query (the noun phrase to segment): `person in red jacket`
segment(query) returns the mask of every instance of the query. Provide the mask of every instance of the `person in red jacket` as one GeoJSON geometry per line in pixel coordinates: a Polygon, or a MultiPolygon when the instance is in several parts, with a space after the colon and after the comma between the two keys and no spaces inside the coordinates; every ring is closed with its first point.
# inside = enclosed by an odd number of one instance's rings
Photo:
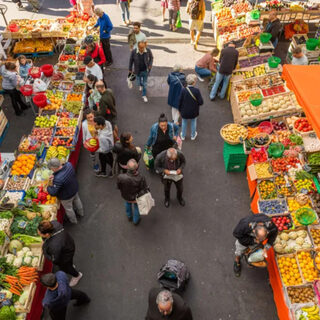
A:
{"type": "Polygon", "coordinates": [[[85,56],[90,56],[94,61],[96,63],[103,69],[104,64],[106,63],[106,59],[102,46],[97,43],[90,43],[87,45],[86,52],[85,56]]]}

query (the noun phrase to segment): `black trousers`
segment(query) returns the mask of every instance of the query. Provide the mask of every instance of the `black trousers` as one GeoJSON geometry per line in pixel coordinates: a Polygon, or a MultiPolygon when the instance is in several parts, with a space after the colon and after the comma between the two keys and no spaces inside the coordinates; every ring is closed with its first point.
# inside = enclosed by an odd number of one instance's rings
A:
{"type": "MultiPolygon", "coordinates": [[[[71,300],[76,300],[77,305],[85,304],[89,302],[90,302],[90,298],[87,295],[87,294],[79,290],[73,289],[72,288],[71,300]]],[[[66,307],[50,309],[49,311],[51,319],[54,320],[65,320],[66,318],[67,306],[64,306],[66,307]]]]}
{"type": "Polygon", "coordinates": [[[78,277],[79,276],[79,272],[75,269],[73,263],[73,259],[71,259],[62,264],[56,265],[59,269],[59,270],[63,271],[68,274],[74,277],[78,277]]]}
{"type": "Polygon", "coordinates": [[[110,38],[108,39],[100,39],[101,41],[102,46],[106,59],[106,63],[109,64],[107,63],[112,63],[113,61],[111,49],[110,44],[110,38]]]}
{"type": "Polygon", "coordinates": [[[113,165],[113,156],[111,152],[107,153],[98,153],[99,155],[100,167],[100,171],[104,173],[106,173],[107,163],[112,169],[113,165]]]}
{"type": "Polygon", "coordinates": [[[172,180],[168,179],[166,179],[162,178],[162,183],[163,181],[164,187],[165,199],[168,200],[170,199],[170,192],[172,183],[174,183],[176,187],[177,191],[177,197],[180,201],[182,199],[183,187],[183,178],[176,182],[172,180]]]}
{"type": "Polygon", "coordinates": [[[12,105],[15,111],[16,115],[20,115],[22,112],[22,110],[26,110],[28,107],[24,101],[22,99],[21,93],[16,89],[15,88],[10,90],[5,90],[6,93],[8,93],[11,99],[12,105]]]}

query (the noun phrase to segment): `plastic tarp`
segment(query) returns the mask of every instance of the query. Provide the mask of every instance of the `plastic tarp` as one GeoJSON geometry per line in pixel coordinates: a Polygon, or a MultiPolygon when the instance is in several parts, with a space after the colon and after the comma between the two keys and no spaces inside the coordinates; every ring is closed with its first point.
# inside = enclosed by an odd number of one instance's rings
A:
{"type": "Polygon", "coordinates": [[[318,137],[320,137],[320,65],[297,66],[293,65],[283,65],[283,72],[282,76],[287,83],[288,88],[294,92],[299,103],[302,107],[309,121],[316,132],[318,137]]]}

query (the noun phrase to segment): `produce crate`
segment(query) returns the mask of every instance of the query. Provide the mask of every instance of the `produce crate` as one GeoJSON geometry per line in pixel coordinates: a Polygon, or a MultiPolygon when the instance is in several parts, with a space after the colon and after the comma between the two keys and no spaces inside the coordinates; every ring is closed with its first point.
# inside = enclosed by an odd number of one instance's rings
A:
{"type": "Polygon", "coordinates": [[[223,155],[226,172],[241,172],[245,170],[247,160],[247,156],[244,152],[243,147],[241,144],[237,145],[229,145],[229,144],[225,142],[224,145],[223,151],[223,155]]]}
{"type": "Polygon", "coordinates": [[[312,235],[311,230],[316,229],[320,231],[320,226],[318,225],[309,225],[307,228],[308,233],[312,243],[312,246],[317,250],[319,250],[320,248],[320,244],[318,245],[315,244],[314,239],[312,235]]]}
{"type": "Polygon", "coordinates": [[[15,311],[18,313],[28,313],[32,310],[31,309],[32,304],[36,289],[36,285],[37,284],[33,283],[28,286],[24,287],[24,290],[28,289],[29,291],[28,297],[26,300],[24,305],[19,304],[15,305],[15,311]]]}
{"type": "Polygon", "coordinates": [[[271,216],[276,216],[288,214],[288,207],[285,199],[281,199],[277,198],[279,199],[263,200],[259,200],[258,203],[258,212],[261,213],[267,214],[271,216]],[[284,209],[279,212],[269,213],[271,212],[265,212],[261,209],[262,203],[267,203],[265,202],[274,203],[280,203],[284,204],[284,209]]]}
{"type": "MultiPolygon", "coordinates": [[[[28,177],[26,179],[25,177],[25,182],[21,189],[9,190],[10,191],[20,191],[27,190],[31,181],[28,177]]],[[[7,187],[9,180],[13,178],[12,177],[8,177],[5,182],[5,184],[3,188],[3,190],[8,190],[7,187]]]]}
{"type": "Polygon", "coordinates": [[[28,246],[30,249],[34,256],[38,256],[39,258],[38,264],[35,267],[40,271],[42,271],[44,266],[44,260],[45,260],[42,249],[42,243],[33,243],[28,246]]]}
{"type": "MultiPolygon", "coordinates": [[[[307,303],[317,303],[316,300],[316,295],[313,286],[310,284],[302,284],[304,285],[292,286],[285,287],[285,294],[288,306],[291,308],[296,305],[297,306],[301,305],[303,303],[296,304],[298,303],[292,303],[289,297],[288,290],[288,288],[305,288],[310,287],[312,290],[314,294],[314,300],[307,303]]],[[[300,273],[302,276],[302,273],[300,269],[300,273]]]]}

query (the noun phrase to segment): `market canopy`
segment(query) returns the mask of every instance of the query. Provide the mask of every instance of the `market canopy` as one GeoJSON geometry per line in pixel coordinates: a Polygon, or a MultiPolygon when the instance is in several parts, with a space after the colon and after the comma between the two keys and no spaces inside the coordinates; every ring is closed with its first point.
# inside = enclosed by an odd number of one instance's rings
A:
{"type": "Polygon", "coordinates": [[[310,65],[306,66],[290,65],[284,65],[283,70],[283,78],[286,80],[288,88],[294,92],[299,103],[302,107],[309,121],[312,125],[319,138],[320,136],[320,65],[310,65]]]}

